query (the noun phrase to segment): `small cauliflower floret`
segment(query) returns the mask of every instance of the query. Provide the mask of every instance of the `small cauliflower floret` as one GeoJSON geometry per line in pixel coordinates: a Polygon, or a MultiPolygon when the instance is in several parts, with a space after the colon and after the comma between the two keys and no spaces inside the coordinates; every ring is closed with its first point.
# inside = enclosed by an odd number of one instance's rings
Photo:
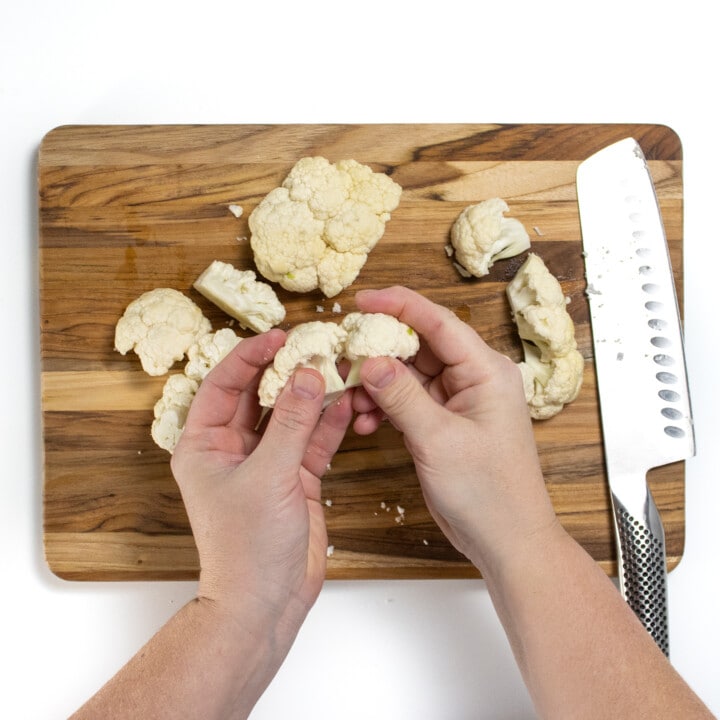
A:
{"type": "Polygon", "coordinates": [[[345,385],[336,364],[339,355],[343,349],[347,334],[344,328],[334,322],[311,321],[296,326],[288,333],[285,344],[276,354],[272,365],[265,370],[261,379],[258,392],[260,405],[264,407],[273,407],[280,393],[295,371],[300,367],[313,368],[319,371],[325,380],[325,406],[329,404],[344,391],[345,385]]]}
{"type": "Polygon", "coordinates": [[[256,280],[256,274],[251,270],[240,271],[231,264],[216,260],[211,263],[196,280],[193,287],[205,297],[232,317],[238,320],[242,328],[249,328],[259,333],[265,332],[283,321],[287,312],[272,288],[266,283],[256,280]]]}
{"type": "Polygon", "coordinates": [[[530,248],[530,239],[522,224],[517,219],[504,217],[504,213],[509,210],[507,203],[499,198],[492,198],[467,207],[461,213],[451,228],[451,241],[458,263],[472,275],[478,277],[486,276],[495,261],[515,256],[530,248]]]}
{"type": "Polygon", "coordinates": [[[573,322],[566,308],[566,301],[559,282],[549,271],[538,255],[530,254],[507,287],[507,294],[523,347],[524,361],[518,364],[523,376],[525,394],[531,416],[535,419],[547,419],[560,412],[566,404],[576,399],[582,385],[584,365],[584,359],[577,349],[573,322]]]}
{"type": "Polygon", "coordinates": [[[188,349],[187,354],[189,360],[185,367],[185,375],[189,378],[199,382],[203,380],[214,366],[220,362],[241,340],[231,328],[223,328],[211,333],[207,334],[202,337],[188,349]]]}
{"type": "Polygon", "coordinates": [[[573,350],[565,355],[553,358],[549,362],[541,360],[538,348],[530,343],[524,343],[524,361],[519,364],[523,377],[526,401],[532,418],[541,420],[547,419],[559,413],[565,405],[576,399],[582,386],[584,365],[584,358],[577,350],[573,350]]]}
{"type": "Polygon", "coordinates": [[[182,359],[191,345],[204,335],[211,331],[211,325],[198,306],[189,298],[179,291],[169,288],[158,288],[143,294],[129,304],[116,326],[115,337],[115,348],[123,355],[133,349],[138,356],[143,368],[149,375],[156,376],[165,374],[175,362],[182,359]]]}
{"type": "Polygon", "coordinates": [[[360,369],[363,362],[370,357],[395,357],[405,361],[413,356],[419,351],[419,337],[411,327],[392,316],[381,313],[363,313],[355,312],[348,314],[343,320],[342,325],[348,335],[342,356],[351,361],[351,367],[345,383],[346,388],[360,385],[360,369]]]}
{"type": "Polygon", "coordinates": [[[184,374],[178,373],[170,376],[164,384],[162,396],[156,403],[154,407],[154,419],[151,429],[152,438],[158,446],[172,454],[184,428],[190,406],[199,386],[197,381],[188,377],[184,374]]]}
{"type": "Polygon", "coordinates": [[[533,342],[540,350],[542,359],[547,360],[567,353],[576,348],[573,322],[567,311],[567,302],[559,282],[549,271],[542,260],[538,255],[531,253],[507,286],[506,290],[513,316],[521,339],[533,342]]]}
{"type": "Polygon", "coordinates": [[[305,157],[296,163],[280,187],[271,191],[250,214],[251,245],[258,270],[266,278],[293,292],[308,292],[318,288],[328,297],[333,297],[353,282],[366,262],[368,254],[381,238],[391,213],[398,205],[402,188],[385,174],[373,172],[371,168],[352,160],[342,160],[335,164],[322,157],[305,157]]]}

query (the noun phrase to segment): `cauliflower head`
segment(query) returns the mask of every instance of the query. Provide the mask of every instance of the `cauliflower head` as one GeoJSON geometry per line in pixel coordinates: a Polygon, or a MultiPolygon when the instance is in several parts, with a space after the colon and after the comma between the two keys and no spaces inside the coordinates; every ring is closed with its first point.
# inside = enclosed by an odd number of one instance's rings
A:
{"type": "Polygon", "coordinates": [[[535,419],[547,419],[559,413],[566,404],[576,399],[582,386],[584,366],[584,359],[577,349],[573,320],[567,311],[566,299],[559,282],[550,272],[539,256],[531,253],[506,288],[507,295],[523,346],[524,361],[519,364],[523,379],[526,399],[531,416],[535,419]]]}
{"type": "Polygon", "coordinates": [[[157,376],[167,373],[174,363],[182,359],[191,345],[211,330],[211,325],[198,306],[189,298],[179,291],[169,288],[156,288],[141,295],[129,304],[116,325],[115,336],[115,348],[123,355],[133,349],[141,361],[143,369],[150,375],[157,376]]]}
{"type": "Polygon", "coordinates": [[[151,427],[152,438],[159,447],[166,450],[172,454],[184,428],[188,412],[199,385],[197,381],[182,373],[177,373],[168,377],[164,385],[161,398],[157,401],[154,407],[154,420],[151,427]]]}
{"type": "Polygon", "coordinates": [[[419,337],[413,329],[393,316],[382,313],[365,313],[355,312],[347,315],[342,322],[342,326],[347,332],[347,338],[342,356],[351,361],[351,367],[344,387],[352,387],[360,385],[360,368],[365,359],[372,357],[396,357],[404,361],[416,355],[419,349],[419,337]]]}
{"type": "Polygon", "coordinates": [[[256,279],[256,274],[251,270],[240,271],[231,264],[216,260],[211,263],[196,280],[193,287],[205,297],[239,322],[243,329],[249,328],[259,333],[265,332],[284,320],[286,313],[285,309],[271,286],[256,279]]]}
{"type": "Polygon", "coordinates": [[[187,351],[188,360],[184,372],[187,377],[199,382],[203,380],[214,366],[220,362],[242,339],[230,328],[223,328],[205,335],[198,339],[187,351]]]}
{"type": "Polygon", "coordinates": [[[343,349],[347,334],[344,328],[333,322],[311,321],[296,326],[288,333],[285,344],[276,354],[272,365],[265,369],[260,382],[258,391],[260,406],[273,408],[280,393],[294,372],[301,367],[313,368],[319,371],[325,380],[325,405],[329,404],[345,390],[344,382],[338,371],[336,363],[343,349]]]}
{"type": "Polygon", "coordinates": [[[295,292],[309,292],[318,288],[329,298],[336,295],[353,282],[366,262],[368,255],[382,236],[391,213],[399,203],[402,188],[384,173],[378,173],[352,159],[342,160],[334,164],[322,157],[305,157],[296,163],[280,187],[271,191],[250,214],[251,245],[258,270],[267,279],[295,292]]]}
{"type": "Polygon", "coordinates": [[[495,261],[515,256],[530,248],[530,239],[522,224],[517,219],[503,217],[509,208],[506,202],[499,198],[492,198],[482,202],[466,207],[458,217],[451,229],[451,241],[458,263],[472,275],[478,277],[486,276],[495,261]]]}

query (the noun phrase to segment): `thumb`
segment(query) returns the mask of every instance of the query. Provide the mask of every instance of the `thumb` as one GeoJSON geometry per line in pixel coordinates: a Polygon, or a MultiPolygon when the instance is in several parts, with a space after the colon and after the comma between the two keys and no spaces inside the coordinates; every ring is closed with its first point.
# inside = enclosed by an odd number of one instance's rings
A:
{"type": "Polygon", "coordinates": [[[397,429],[408,436],[420,437],[437,425],[441,408],[429,395],[418,380],[403,363],[393,357],[368,358],[361,367],[361,378],[366,392],[397,429]]]}
{"type": "Polygon", "coordinates": [[[312,435],[317,425],[322,411],[324,395],[324,380],[317,371],[309,369],[298,369],[278,397],[265,431],[256,451],[272,456],[272,464],[279,464],[286,468],[299,468],[302,462],[312,435]]]}

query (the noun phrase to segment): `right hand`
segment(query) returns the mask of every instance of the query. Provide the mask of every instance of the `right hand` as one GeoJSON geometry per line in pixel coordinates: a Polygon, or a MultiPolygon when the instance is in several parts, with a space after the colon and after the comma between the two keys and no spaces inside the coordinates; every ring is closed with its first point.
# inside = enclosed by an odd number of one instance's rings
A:
{"type": "Polygon", "coordinates": [[[363,389],[357,389],[352,403],[358,415],[353,428],[360,434],[373,433],[385,417],[403,434],[406,446],[411,453],[429,510],[449,540],[485,574],[482,566],[501,561],[503,554],[515,552],[531,537],[560,528],[545,488],[519,370],[509,358],[491,349],[473,330],[450,311],[403,287],[358,292],[355,300],[361,312],[381,312],[395,316],[415,329],[422,339],[417,357],[408,365],[391,358],[367,359],[361,369],[363,389]]]}

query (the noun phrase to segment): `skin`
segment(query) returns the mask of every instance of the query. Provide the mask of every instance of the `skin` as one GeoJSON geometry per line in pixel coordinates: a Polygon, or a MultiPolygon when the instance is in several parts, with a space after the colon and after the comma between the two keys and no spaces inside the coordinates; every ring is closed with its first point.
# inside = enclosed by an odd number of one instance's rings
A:
{"type": "Polygon", "coordinates": [[[354,429],[368,435],[387,420],[402,431],[430,511],[451,542],[481,570],[540,718],[652,718],[713,718],[668,662],[607,577],[559,525],[545,488],[518,369],[451,313],[403,287],[357,293],[359,310],[392,314],[413,327],[422,337],[421,348],[411,366],[389,358],[368,359],[360,369],[364,387],[348,394],[321,414],[323,382],[313,370],[299,370],[281,395],[262,436],[254,430],[259,417],[256,394],[260,373],[285,339],[278,330],[242,342],[202,383],[171,464],[185,502],[202,563],[197,599],[179,611],[135,657],[76,714],[76,718],[133,717],[246,718],[280,666],[323,583],[327,538],[320,498],[320,480],[355,412],[354,429]]]}

